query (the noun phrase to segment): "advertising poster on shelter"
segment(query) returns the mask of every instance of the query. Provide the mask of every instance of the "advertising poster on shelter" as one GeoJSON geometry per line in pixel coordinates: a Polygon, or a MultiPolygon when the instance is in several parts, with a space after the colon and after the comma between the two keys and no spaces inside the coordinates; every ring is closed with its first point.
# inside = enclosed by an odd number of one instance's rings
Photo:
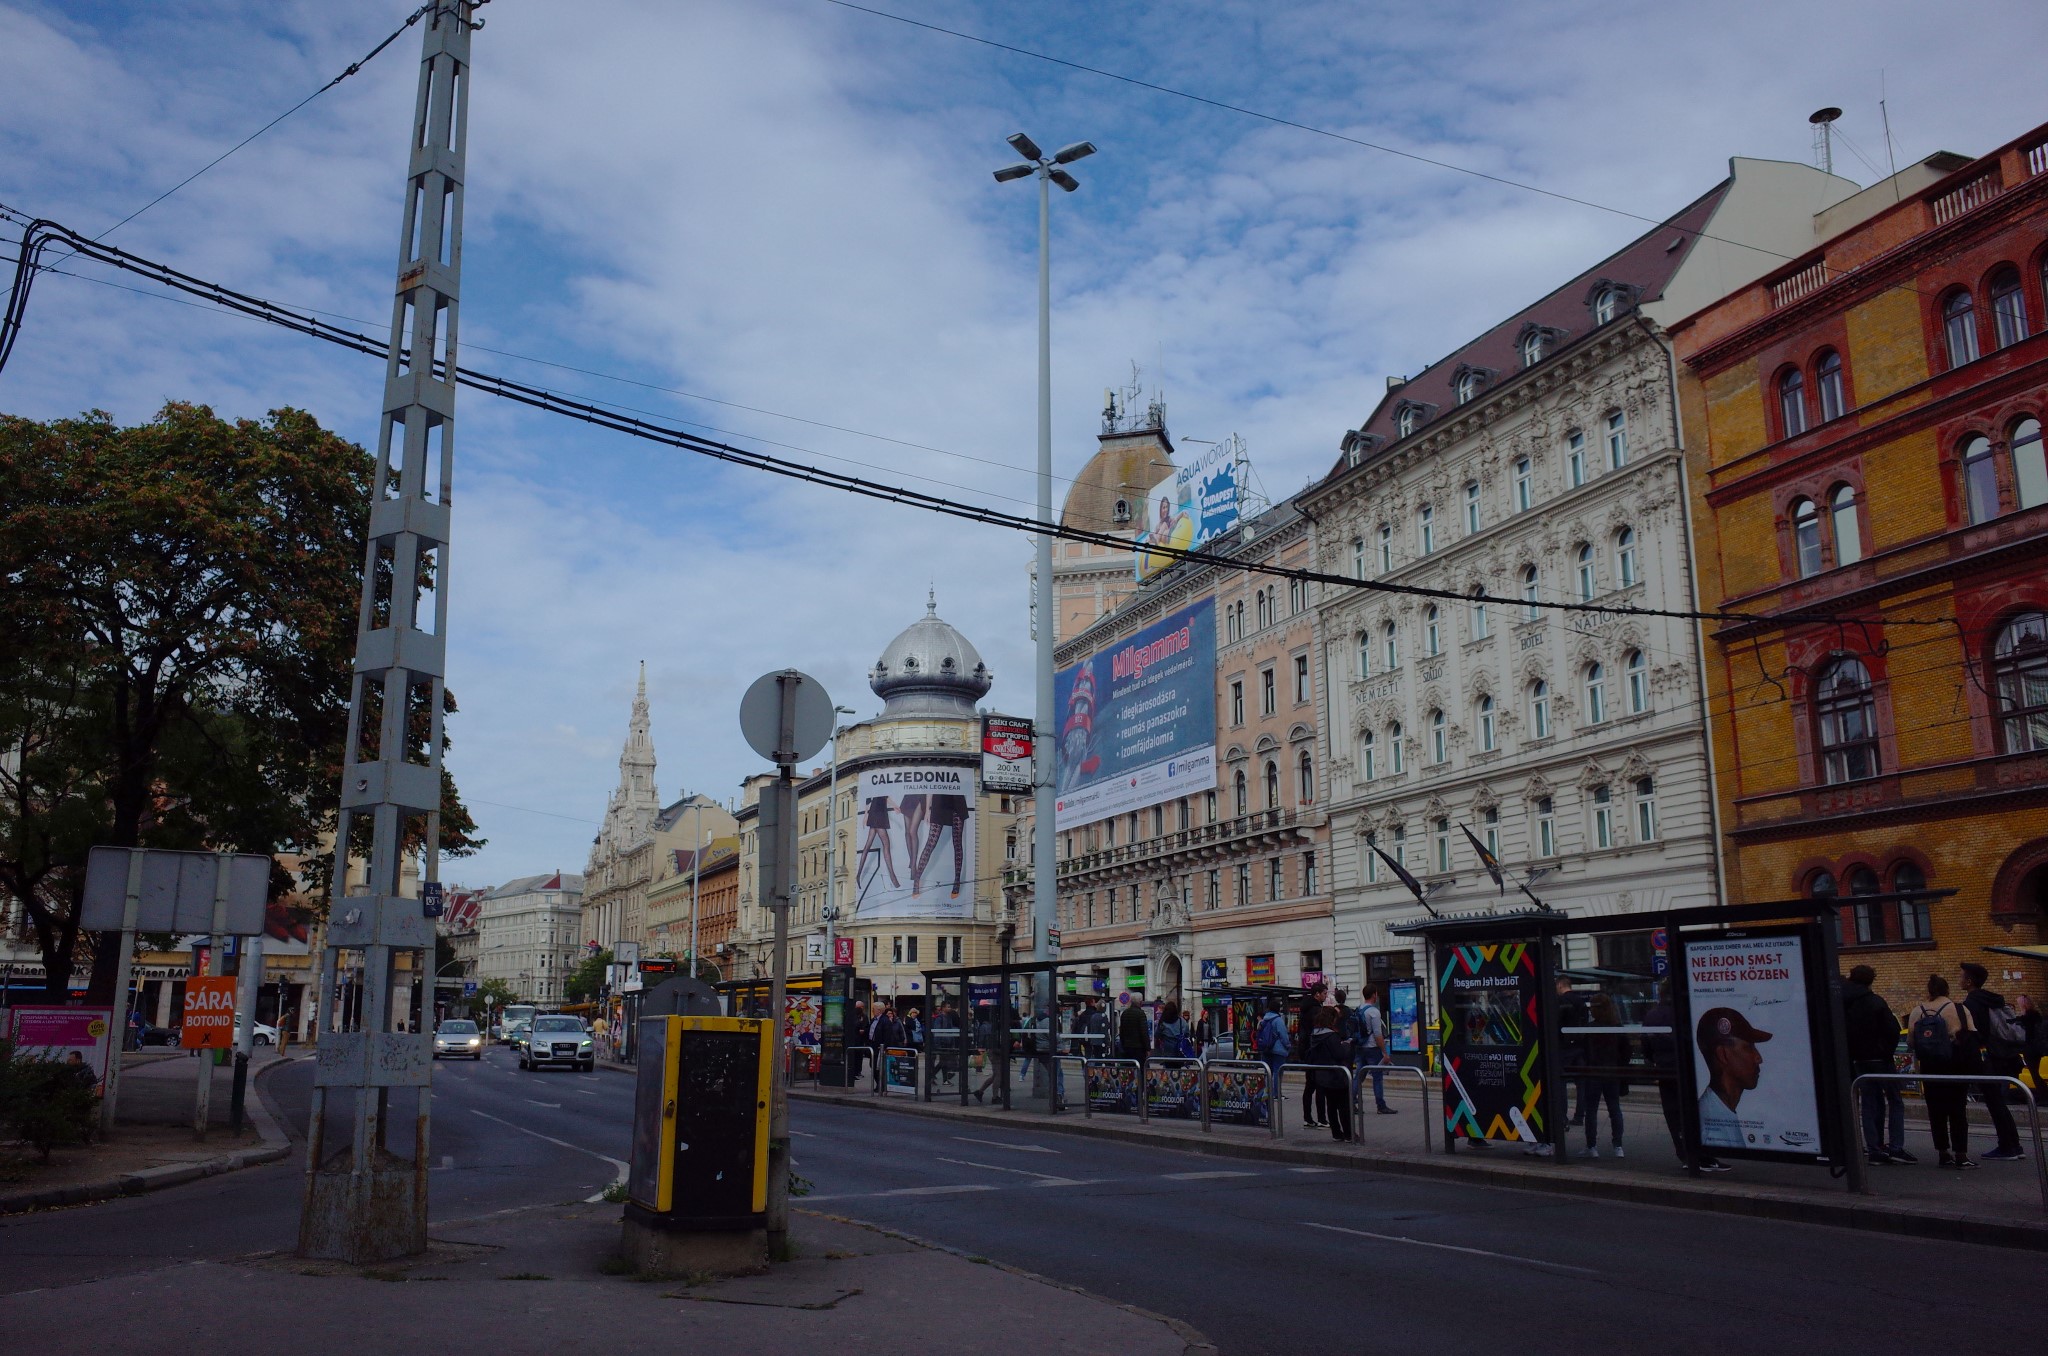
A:
{"type": "Polygon", "coordinates": [[[904,765],[864,770],[860,776],[853,918],[862,921],[882,919],[965,919],[972,916],[975,891],[977,835],[975,769],[958,765],[904,765]]]}
{"type": "Polygon", "coordinates": [[[1446,948],[1438,978],[1443,1077],[1442,1101],[1447,1129],[1454,1137],[1491,1140],[1544,1139],[1541,1025],[1535,954],[1531,943],[1511,942],[1446,948]]]}
{"type": "Polygon", "coordinates": [[[1141,581],[1179,561],[1180,556],[1147,548],[1164,547],[1177,551],[1198,550],[1234,528],[1239,518],[1239,491],[1235,472],[1239,443],[1234,438],[1214,445],[1192,464],[1180,467],[1149,490],[1143,502],[1143,520],[1136,538],[1135,575],[1141,581]]]}
{"type": "Polygon", "coordinates": [[[1704,1148],[1815,1158],[1823,1153],[1802,938],[1793,934],[1685,941],[1684,949],[1701,1140],[1704,1148]]]}
{"type": "Polygon", "coordinates": [[[1212,788],[1215,783],[1215,619],[1213,605],[1205,602],[1170,614],[1109,649],[1099,651],[1056,675],[1054,707],[1058,721],[1056,819],[1061,828],[1079,825],[1212,788]]]}
{"type": "Polygon", "coordinates": [[[1421,1053],[1420,985],[1412,981],[1395,981],[1388,985],[1389,1009],[1388,1047],[1392,1053],[1421,1053]]]}

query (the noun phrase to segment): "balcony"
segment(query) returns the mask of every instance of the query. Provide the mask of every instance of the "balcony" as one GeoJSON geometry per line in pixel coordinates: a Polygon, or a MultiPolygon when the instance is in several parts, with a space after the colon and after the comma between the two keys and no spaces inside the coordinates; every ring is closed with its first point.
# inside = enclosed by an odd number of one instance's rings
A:
{"type": "Polygon", "coordinates": [[[1996,167],[1932,201],[1931,207],[1935,225],[1944,225],[1998,197],[2003,192],[2002,179],[1996,167]]]}
{"type": "Polygon", "coordinates": [[[1302,826],[1300,813],[1291,809],[1279,808],[1258,811],[1210,824],[1164,834],[1134,843],[1078,854],[1059,863],[1061,876],[1083,874],[1123,866],[1141,866],[1185,852],[1207,848],[1224,849],[1259,836],[1292,831],[1302,826]]]}

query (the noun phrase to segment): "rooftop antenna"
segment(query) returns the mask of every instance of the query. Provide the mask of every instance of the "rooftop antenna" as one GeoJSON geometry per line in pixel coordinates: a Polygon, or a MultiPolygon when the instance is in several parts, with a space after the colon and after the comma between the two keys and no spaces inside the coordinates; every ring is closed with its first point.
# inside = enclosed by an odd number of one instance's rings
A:
{"type": "Polygon", "coordinates": [[[1880,76],[1881,82],[1880,110],[1886,146],[1890,176],[1894,186],[1895,202],[1902,201],[1902,189],[1898,182],[1894,144],[1889,124],[1887,100],[1888,94],[1885,88],[1886,72],[1881,68],[1880,76]]]}
{"type": "Polygon", "coordinates": [[[1819,109],[1810,116],[1809,121],[1813,129],[1813,152],[1816,166],[1824,173],[1832,174],[1832,150],[1831,125],[1842,116],[1843,109],[1830,106],[1819,109]]]}

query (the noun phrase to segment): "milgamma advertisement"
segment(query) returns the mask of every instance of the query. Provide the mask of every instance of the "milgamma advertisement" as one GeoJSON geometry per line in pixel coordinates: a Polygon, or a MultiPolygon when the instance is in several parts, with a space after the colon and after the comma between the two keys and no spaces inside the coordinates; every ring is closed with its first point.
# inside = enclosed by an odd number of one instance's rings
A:
{"type": "Polygon", "coordinates": [[[1212,788],[1215,783],[1215,626],[1213,605],[1207,602],[1176,612],[1056,675],[1055,708],[1058,720],[1056,823],[1063,829],[1212,788]]]}

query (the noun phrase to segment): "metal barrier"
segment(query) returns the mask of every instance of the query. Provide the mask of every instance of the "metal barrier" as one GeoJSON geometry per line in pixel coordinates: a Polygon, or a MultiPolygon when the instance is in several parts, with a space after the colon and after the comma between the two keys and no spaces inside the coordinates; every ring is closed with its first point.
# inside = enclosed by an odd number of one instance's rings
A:
{"type": "Polygon", "coordinates": [[[1362,1140],[1364,1083],[1376,1074],[1401,1073],[1417,1077],[1421,1107],[1420,1126],[1425,1154],[1429,1153],[1433,1143],[1431,1114],[1428,1094],[1430,1078],[1424,1070],[1418,1067],[1383,1063],[1375,1066],[1362,1066],[1353,1071],[1351,1092],[1354,1123],[1354,1140],[1362,1140]]]}
{"type": "Polygon", "coordinates": [[[915,1047],[883,1047],[881,1053],[883,1060],[881,1090],[883,1095],[909,1095],[915,1097],[923,1085],[924,1065],[924,1055],[915,1047]],[[911,1056],[912,1081],[907,1088],[894,1080],[895,1061],[890,1057],[911,1056]]]}
{"type": "Polygon", "coordinates": [[[1267,1099],[1269,1133],[1277,1139],[1281,1134],[1281,1124],[1278,1108],[1279,1089],[1271,1069],[1261,1060],[1210,1060],[1203,1063],[1202,1125],[1205,1133],[1212,1133],[1210,1079],[1213,1074],[1234,1072],[1245,1074],[1256,1073],[1262,1077],[1267,1099]]]}
{"type": "MultiPolygon", "coordinates": [[[[1305,1094],[1314,1088],[1314,1078],[1316,1074],[1332,1070],[1345,1075],[1346,1091],[1344,1095],[1348,1096],[1352,1091],[1347,1069],[1340,1065],[1314,1064],[1290,1062],[1280,1067],[1278,1085],[1275,1091],[1275,1137],[1284,1137],[1285,1131],[1281,1108],[1288,1096],[1288,1075],[1295,1072],[1303,1075],[1302,1089],[1305,1094]]],[[[1355,1119],[1352,1138],[1357,1139],[1355,1119]]]]}
{"type": "Polygon", "coordinates": [[[1196,1071],[1195,1088],[1197,1110],[1192,1116],[1174,1112],[1162,1113],[1159,1119],[1200,1121],[1206,1108],[1206,1081],[1199,1072],[1202,1061],[1193,1057],[1153,1055],[1142,1067],[1140,1081],[1140,1101],[1144,1111],[1144,1119],[1148,1122],[1153,1118],[1152,1105],[1152,1083],[1154,1070],[1186,1071],[1192,1069],[1196,1071]]]}
{"type": "MultiPolygon", "coordinates": [[[[875,1052],[874,1047],[857,1045],[844,1046],[844,1058],[841,1065],[845,1081],[838,1085],[842,1090],[851,1090],[863,1073],[871,1077],[875,1052]],[[866,1054],[869,1066],[860,1072],[855,1072],[853,1057],[856,1052],[866,1054]]],[[[829,1086],[822,1083],[822,1066],[821,1069],[819,1087],[829,1086]]]]}
{"type": "MultiPolygon", "coordinates": [[[[1085,1118],[1093,1118],[1093,1104],[1087,1081],[1089,1070],[1128,1067],[1136,1072],[1133,1082],[1135,1093],[1135,1112],[1141,1121],[1148,1120],[1142,1067],[1139,1061],[1130,1059],[1095,1059],[1082,1057],[1083,1073],[1082,1100],[1085,1118]]],[[[1105,1114],[1125,1114],[1120,1112],[1108,1112],[1105,1114]]]]}
{"type": "Polygon", "coordinates": [[[1080,1086],[1082,1093],[1081,1101],[1084,1109],[1084,1117],[1087,1112],[1086,1075],[1087,1057],[1079,1055],[1055,1055],[1053,1059],[1055,1071],[1055,1086],[1057,1094],[1054,1103],[1052,1114],[1056,1115],[1067,1109],[1070,1103],[1065,1091],[1063,1065],[1076,1064],[1081,1066],[1080,1086]]]}
{"type": "MultiPolygon", "coordinates": [[[[2038,1106],[2031,1089],[2019,1078],[2008,1076],[1968,1074],[1929,1074],[1869,1073],[1856,1076],[1852,1081],[1851,1109],[1856,1113],[1857,1135],[1861,1137],[1861,1086],[1867,1082],[1920,1083],[1958,1083],[1968,1085],[2003,1084],[2018,1088],[2025,1094],[2034,1144],[2033,1158],[2042,1199],[2044,1212],[2048,1212],[2048,1160],[2044,1160],[2043,1135],[2038,1106]]],[[[1861,1153],[1868,1147],[1859,1143],[1853,1151],[1861,1153]]]]}

